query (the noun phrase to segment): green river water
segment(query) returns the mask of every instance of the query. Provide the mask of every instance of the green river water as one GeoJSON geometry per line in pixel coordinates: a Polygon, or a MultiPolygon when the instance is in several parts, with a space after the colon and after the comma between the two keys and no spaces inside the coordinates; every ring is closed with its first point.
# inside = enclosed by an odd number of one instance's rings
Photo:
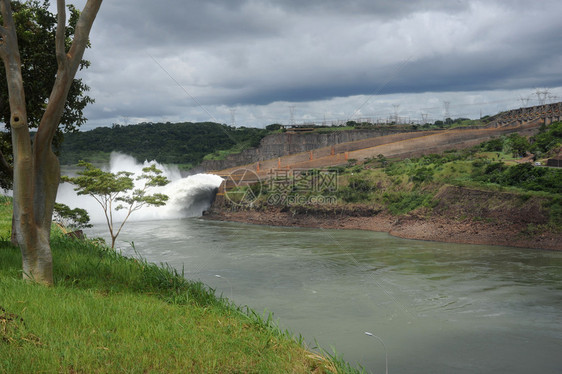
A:
{"type": "MultiPolygon", "coordinates": [[[[350,363],[362,365],[368,372],[384,374],[387,356],[389,373],[562,373],[562,252],[491,246],[464,245],[399,239],[385,233],[276,227],[209,221],[198,218],[127,223],[118,244],[125,255],[133,255],[132,242],[140,255],[152,262],[165,262],[184,271],[188,278],[202,281],[240,305],[247,305],[258,312],[267,311],[273,312],[281,327],[304,336],[310,347],[318,345],[331,352],[332,347],[350,363]]],[[[88,231],[89,236],[105,236],[106,228],[101,224],[88,231]]]]}

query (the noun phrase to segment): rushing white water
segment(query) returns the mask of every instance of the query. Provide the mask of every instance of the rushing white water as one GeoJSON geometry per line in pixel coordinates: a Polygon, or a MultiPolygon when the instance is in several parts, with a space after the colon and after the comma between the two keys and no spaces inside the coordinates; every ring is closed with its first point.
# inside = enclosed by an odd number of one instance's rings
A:
{"type": "MultiPolygon", "coordinates": [[[[169,185],[150,189],[150,193],[158,192],[167,195],[169,199],[166,205],[161,207],[154,207],[146,206],[131,215],[130,220],[137,221],[171,219],[199,216],[209,207],[216,192],[222,181],[221,177],[210,174],[199,174],[182,177],[177,167],[170,167],[156,163],[155,161],[140,163],[130,156],[114,152],[111,156],[110,163],[104,170],[114,172],[127,171],[139,176],[142,172],[142,168],[155,164],[170,181],[169,185]]],[[[102,208],[92,197],[83,195],[79,196],[74,190],[74,186],[64,182],[59,188],[57,202],[63,203],[72,208],[80,207],[87,210],[93,223],[105,222],[105,218],[102,208]]],[[[125,211],[121,210],[114,213],[114,220],[119,223],[124,217],[125,211]]]]}

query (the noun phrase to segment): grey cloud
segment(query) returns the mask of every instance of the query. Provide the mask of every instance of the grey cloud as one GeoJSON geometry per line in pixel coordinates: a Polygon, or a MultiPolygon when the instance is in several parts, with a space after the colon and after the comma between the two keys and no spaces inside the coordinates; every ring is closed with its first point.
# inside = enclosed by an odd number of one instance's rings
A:
{"type": "Polygon", "coordinates": [[[469,1],[433,0],[401,1],[391,0],[349,0],[345,1],[335,0],[309,0],[305,1],[297,0],[269,0],[268,2],[290,10],[311,13],[323,14],[328,13],[335,13],[339,14],[343,13],[359,15],[369,15],[383,18],[398,17],[416,11],[425,11],[438,10],[448,12],[463,10],[468,6],[469,1]]]}
{"type": "Polygon", "coordinates": [[[559,1],[441,0],[398,1],[348,0],[235,0],[179,1],[120,0],[104,2],[92,32],[92,48],[86,54],[93,66],[81,75],[94,90],[97,102],[90,110],[90,118],[126,113],[132,117],[147,117],[192,115],[197,105],[175,82],[205,106],[254,106],[260,110],[273,110],[268,104],[280,102],[304,103],[358,95],[376,95],[489,90],[514,90],[540,86],[562,87],[560,64],[562,57],[562,25],[558,20],[562,5],[559,1]],[[399,72],[397,67],[408,59],[408,63],[399,72]],[[154,57],[163,67],[158,66],[149,56],[154,57]]]}

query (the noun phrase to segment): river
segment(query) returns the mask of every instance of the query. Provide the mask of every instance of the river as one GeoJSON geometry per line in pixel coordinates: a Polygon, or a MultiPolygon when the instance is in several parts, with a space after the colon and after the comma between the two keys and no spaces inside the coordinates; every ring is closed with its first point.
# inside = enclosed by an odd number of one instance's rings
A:
{"type": "MultiPolygon", "coordinates": [[[[188,278],[202,281],[240,305],[247,305],[259,312],[272,311],[282,327],[303,335],[312,348],[317,343],[331,353],[331,346],[349,362],[363,365],[369,372],[384,373],[386,355],[390,373],[561,373],[562,362],[562,253],[504,247],[451,244],[399,239],[385,233],[276,227],[209,221],[198,218],[129,222],[119,238],[119,246],[125,255],[134,256],[133,246],[140,255],[152,262],[164,262],[184,271],[188,278]]],[[[107,236],[103,224],[87,231],[89,236],[107,236]]]]}

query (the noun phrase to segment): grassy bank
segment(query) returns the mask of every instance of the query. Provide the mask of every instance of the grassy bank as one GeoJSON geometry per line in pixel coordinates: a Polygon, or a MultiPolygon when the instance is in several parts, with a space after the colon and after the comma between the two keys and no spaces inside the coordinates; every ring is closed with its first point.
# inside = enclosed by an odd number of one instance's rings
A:
{"type": "Polygon", "coordinates": [[[6,239],[8,235],[10,211],[5,202],[0,213],[2,228],[0,247],[0,373],[54,372],[83,373],[102,372],[231,373],[305,373],[356,372],[339,360],[329,361],[304,349],[302,343],[276,328],[270,319],[265,319],[251,311],[239,309],[200,283],[188,281],[171,268],[147,263],[143,260],[126,258],[95,242],[72,239],[58,232],[53,234],[52,246],[54,261],[55,286],[50,288],[21,281],[21,260],[19,249],[12,247],[6,239]]]}

